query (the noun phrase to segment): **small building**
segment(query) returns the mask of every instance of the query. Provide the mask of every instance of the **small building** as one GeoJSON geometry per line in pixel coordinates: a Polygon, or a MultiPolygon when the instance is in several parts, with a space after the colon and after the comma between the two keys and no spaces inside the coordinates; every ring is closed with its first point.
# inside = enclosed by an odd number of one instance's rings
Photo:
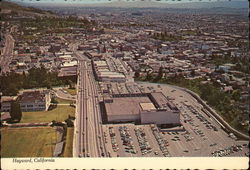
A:
{"type": "Polygon", "coordinates": [[[50,92],[47,90],[43,90],[45,91],[35,91],[23,92],[18,98],[18,100],[20,104],[21,109],[23,112],[36,111],[47,111],[50,105],[51,98],[50,96],[50,92]]]}

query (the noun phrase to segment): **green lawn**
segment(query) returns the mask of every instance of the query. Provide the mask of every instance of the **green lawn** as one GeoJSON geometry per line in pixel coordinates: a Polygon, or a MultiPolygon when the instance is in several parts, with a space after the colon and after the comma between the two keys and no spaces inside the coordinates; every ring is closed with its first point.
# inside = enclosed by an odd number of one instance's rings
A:
{"type": "Polygon", "coordinates": [[[68,115],[75,116],[75,108],[74,108],[70,106],[57,106],[55,109],[48,111],[29,112],[22,112],[22,118],[20,122],[21,123],[27,123],[44,122],[50,122],[53,120],[59,121],[63,121],[68,118],[68,115]]]}
{"type": "Polygon", "coordinates": [[[59,104],[70,104],[74,101],[63,99],[56,97],[55,99],[58,103],[59,104]]]}
{"type": "Polygon", "coordinates": [[[73,155],[72,151],[73,145],[74,129],[75,128],[69,128],[71,127],[67,128],[67,132],[66,143],[64,150],[63,157],[72,157],[73,155]]]}
{"type": "Polygon", "coordinates": [[[53,155],[57,135],[55,130],[52,128],[45,127],[47,128],[12,128],[14,129],[7,128],[3,128],[0,130],[1,132],[1,157],[52,157],[53,155]]]}
{"type": "Polygon", "coordinates": [[[70,94],[74,96],[75,94],[76,96],[76,89],[63,89],[66,91],[70,94]]]}

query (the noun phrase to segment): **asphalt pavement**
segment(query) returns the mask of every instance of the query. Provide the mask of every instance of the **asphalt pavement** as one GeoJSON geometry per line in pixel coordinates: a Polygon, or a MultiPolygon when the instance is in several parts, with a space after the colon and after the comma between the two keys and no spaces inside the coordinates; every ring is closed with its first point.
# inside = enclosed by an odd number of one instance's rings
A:
{"type": "Polygon", "coordinates": [[[103,138],[101,115],[98,98],[98,92],[91,66],[90,61],[80,54],[75,52],[79,59],[78,72],[77,96],[77,100],[76,105],[77,103],[76,119],[75,136],[76,134],[74,149],[74,156],[83,157],[96,157],[107,156],[104,143],[103,138]]]}

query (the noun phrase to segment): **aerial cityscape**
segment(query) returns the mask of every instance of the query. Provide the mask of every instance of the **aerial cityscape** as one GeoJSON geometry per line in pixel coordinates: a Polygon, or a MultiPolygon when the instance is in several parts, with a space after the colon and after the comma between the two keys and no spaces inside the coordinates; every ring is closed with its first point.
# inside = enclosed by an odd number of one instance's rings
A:
{"type": "Polygon", "coordinates": [[[129,2],[112,0],[81,3],[51,2],[17,0],[9,1],[1,1],[0,83],[1,111],[1,158],[24,157],[187,157],[249,157],[249,82],[250,78],[249,23],[247,1],[241,0],[216,2],[187,2],[187,6],[153,0],[145,2],[143,6],[133,6],[133,3],[138,5],[139,1],[129,2]]]}

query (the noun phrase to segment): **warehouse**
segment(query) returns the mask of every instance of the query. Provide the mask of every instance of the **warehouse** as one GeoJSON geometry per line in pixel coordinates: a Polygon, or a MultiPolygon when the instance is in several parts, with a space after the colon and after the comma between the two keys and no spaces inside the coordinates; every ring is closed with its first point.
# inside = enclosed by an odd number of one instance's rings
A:
{"type": "Polygon", "coordinates": [[[140,116],[139,114],[141,110],[140,103],[149,103],[151,102],[149,98],[145,97],[116,97],[111,99],[113,100],[109,102],[105,102],[105,107],[107,115],[108,121],[109,122],[137,122],[140,120],[140,116]]]}
{"type": "Polygon", "coordinates": [[[125,82],[126,80],[126,79],[125,75],[119,72],[113,71],[111,71],[106,61],[93,61],[93,63],[92,63],[94,67],[94,72],[96,79],[96,80],[106,82],[125,82]]]}
{"type": "Polygon", "coordinates": [[[155,93],[141,94],[122,94],[110,96],[104,98],[104,105],[108,123],[132,122],[143,124],[149,124],[153,123],[161,125],[169,124],[174,125],[180,125],[180,112],[176,106],[170,101],[160,92],[155,93]]]}

